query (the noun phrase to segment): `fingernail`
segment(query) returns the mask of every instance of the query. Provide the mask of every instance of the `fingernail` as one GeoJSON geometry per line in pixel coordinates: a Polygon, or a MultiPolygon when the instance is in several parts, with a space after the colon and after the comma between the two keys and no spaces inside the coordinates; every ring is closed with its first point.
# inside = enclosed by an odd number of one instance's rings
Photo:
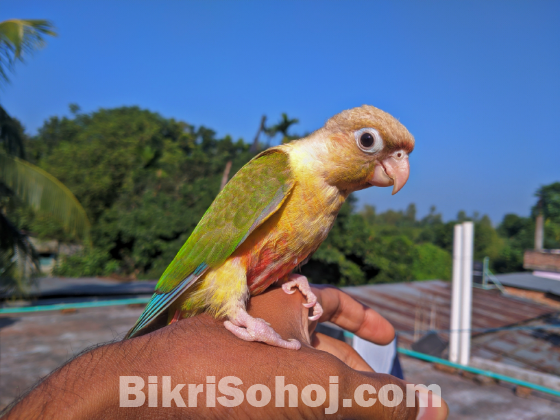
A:
{"type": "Polygon", "coordinates": [[[418,398],[419,409],[416,418],[418,420],[443,420],[447,419],[448,415],[448,409],[447,405],[444,400],[425,389],[416,390],[416,394],[418,398]],[[441,407],[434,407],[434,397],[439,398],[441,402],[441,407]]]}

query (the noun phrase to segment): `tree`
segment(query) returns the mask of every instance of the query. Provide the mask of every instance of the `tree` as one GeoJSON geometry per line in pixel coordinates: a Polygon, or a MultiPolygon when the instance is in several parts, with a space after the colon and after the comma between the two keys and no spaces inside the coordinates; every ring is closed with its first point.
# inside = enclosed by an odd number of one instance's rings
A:
{"type": "Polygon", "coordinates": [[[69,189],[54,177],[40,168],[27,162],[0,152],[0,182],[10,189],[19,199],[35,210],[50,214],[58,219],[64,229],[72,239],[81,239],[88,242],[90,235],[90,224],[84,209],[69,189]]]}
{"type": "Polygon", "coordinates": [[[281,120],[276,124],[269,127],[265,129],[265,133],[269,136],[269,140],[274,137],[278,134],[282,135],[281,143],[286,143],[292,140],[301,137],[296,135],[289,135],[288,131],[292,125],[296,124],[300,121],[297,118],[293,119],[288,118],[287,113],[281,113],[281,120]]]}
{"type": "MultiPolygon", "coordinates": [[[[235,142],[229,137],[217,139],[214,131],[204,127],[197,127],[136,107],[124,107],[113,109],[101,109],[90,114],[76,113],[69,118],[51,117],[39,130],[38,135],[30,140],[27,148],[31,159],[66,185],[83,205],[92,223],[93,248],[81,254],[68,258],[57,267],[57,273],[67,275],[107,275],[114,271],[123,276],[156,278],[160,275],[190,234],[219,191],[226,163],[232,161],[231,172],[234,173],[253,156],[247,144],[240,140],[235,142]]],[[[38,225],[34,229],[40,234],[38,225]]]]}
{"type": "Polygon", "coordinates": [[[253,153],[257,153],[259,148],[259,141],[260,135],[262,132],[266,132],[266,115],[263,115],[260,122],[259,127],[256,134],[251,147],[250,150],[253,153]]]}
{"type": "MultiPolygon", "coordinates": [[[[39,261],[38,256],[29,240],[27,236],[16,227],[0,211],[0,290],[13,290],[20,293],[24,293],[29,283],[29,280],[33,274],[39,270],[39,261]]],[[[4,193],[0,198],[0,203],[5,200],[1,200],[7,196],[4,193]]]]}
{"type": "Polygon", "coordinates": [[[545,248],[552,249],[560,249],[560,182],[556,182],[543,186],[536,191],[537,203],[531,208],[531,217],[524,217],[513,214],[507,214],[498,227],[497,231],[504,241],[504,245],[494,263],[494,269],[498,272],[514,272],[523,270],[523,263],[524,251],[530,249],[534,249],[535,219],[538,213],[542,212],[545,221],[544,226],[545,248]]]}
{"type": "Polygon", "coordinates": [[[3,148],[4,152],[10,155],[21,158],[25,158],[24,139],[25,137],[23,128],[18,120],[10,116],[4,108],[0,106],[0,152],[3,148]]]}
{"type": "Polygon", "coordinates": [[[289,119],[286,113],[282,113],[280,121],[276,124],[268,127],[266,125],[267,116],[263,114],[257,132],[251,146],[250,151],[256,154],[259,150],[259,142],[260,134],[263,133],[268,137],[268,142],[266,147],[270,147],[271,139],[275,137],[278,133],[282,135],[280,143],[283,144],[295,139],[303,137],[299,135],[290,135],[288,131],[292,125],[296,124],[300,121],[297,119],[289,119]]]}
{"type": "MultiPolygon", "coordinates": [[[[35,210],[56,217],[70,236],[89,241],[90,224],[84,210],[71,192],[55,178],[41,169],[23,160],[25,153],[24,145],[25,137],[21,124],[14,118],[10,116],[4,108],[0,106],[0,142],[3,150],[0,150],[0,223],[3,239],[0,244],[3,257],[0,262],[0,274],[2,285],[17,289],[23,293],[25,283],[38,268],[36,253],[25,235],[10,222],[5,213],[10,201],[14,199],[26,204],[35,210]]],[[[43,20],[22,20],[14,19],[0,22],[0,80],[4,83],[9,83],[8,72],[13,70],[16,61],[23,61],[24,56],[45,45],[44,35],[56,36],[51,22],[43,20]]]]}
{"type": "Polygon", "coordinates": [[[534,234],[535,224],[533,219],[529,217],[524,217],[514,214],[506,214],[497,229],[497,233],[504,239],[504,246],[496,260],[493,261],[493,267],[496,272],[514,272],[523,270],[523,259],[524,251],[534,246],[534,234]]]}
{"type": "Polygon", "coordinates": [[[302,267],[302,272],[315,282],[337,284],[341,286],[431,279],[449,279],[451,274],[451,256],[449,252],[433,244],[419,240],[422,228],[416,218],[415,205],[411,204],[404,212],[391,210],[377,214],[373,206],[365,206],[361,213],[355,212],[356,199],[351,195],[342,208],[328,237],[311,258],[308,264],[302,267]]]}
{"type": "MultiPolygon", "coordinates": [[[[0,22],[0,86],[9,83],[9,72],[13,72],[17,61],[23,62],[25,55],[31,54],[45,45],[45,35],[56,36],[53,24],[45,20],[30,20],[12,19],[0,22]]],[[[12,118],[4,108],[0,106],[0,142],[7,153],[17,157],[24,158],[25,154],[23,145],[24,141],[23,129],[20,123],[16,119],[12,118]]]]}
{"type": "MultiPolygon", "coordinates": [[[[31,54],[38,49],[45,46],[45,35],[55,36],[57,35],[51,22],[44,20],[30,20],[13,19],[0,22],[0,86],[9,83],[9,72],[13,72],[17,61],[24,62],[24,56],[31,54]]],[[[25,158],[23,128],[17,119],[12,118],[4,108],[0,106],[0,142],[7,154],[22,158],[25,158]]]]}
{"type": "Polygon", "coordinates": [[[539,211],[542,211],[545,222],[545,248],[560,248],[560,182],[556,182],[541,187],[535,194],[538,198],[537,204],[533,207],[532,212],[533,217],[535,217],[539,211]]]}
{"type": "MultiPolygon", "coordinates": [[[[71,117],[53,117],[44,123],[37,136],[26,141],[27,158],[65,184],[83,205],[92,224],[92,248],[63,260],[56,268],[58,274],[72,276],[117,274],[134,278],[158,278],[177,253],[217,194],[224,179],[224,169],[231,161],[231,174],[240,169],[254,154],[243,140],[234,141],[228,136],[218,139],[213,129],[198,127],[136,107],[104,109],[88,114],[81,113],[75,105],[71,117]]],[[[468,219],[475,222],[475,259],[490,256],[493,270],[501,272],[517,271],[527,242],[532,238],[532,219],[508,214],[496,230],[487,216],[459,211],[455,219],[445,222],[434,206],[424,218],[418,218],[415,204],[411,204],[403,210],[376,211],[373,206],[365,206],[361,212],[356,211],[356,199],[351,195],[343,206],[329,235],[301,271],[315,282],[345,285],[436,279],[448,280],[451,276],[453,233],[453,225],[468,219]]],[[[46,236],[60,233],[37,218],[20,216],[17,212],[7,212],[18,229],[46,236]]],[[[554,202],[555,192],[546,188],[547,202],[554,202]]],[[[556,214],[554,205],[546,214],[556,214]]]]}

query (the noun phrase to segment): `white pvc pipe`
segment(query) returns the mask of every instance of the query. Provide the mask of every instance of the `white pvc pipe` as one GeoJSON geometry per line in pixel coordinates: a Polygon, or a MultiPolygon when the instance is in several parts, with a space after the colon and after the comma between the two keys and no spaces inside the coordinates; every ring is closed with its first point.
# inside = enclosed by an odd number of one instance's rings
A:
{"type": "Polygon", "coordinates": [[[463,243],[462,250],[463,254],[461,288],[462,301],[461,305],[460,336],[460,342],[459,363],[463,365],[468,365],[470,358],[471,325],[472,305],[472,278],[473,256],[473,245],[474,227],[473,222],[463,222],[463,243]]]}
{"type": "Polygon", "coordinates": [[[461,301],[460,297],[461,291],[462,259],[463,231],[463,226],[458,224],[454,226],[453,259],[452,290],[451,299],[450,342],[449,343],[449,361],[455,363],[459,363],[460,337],[459,333],[460,325],[460,313],[461,301]]]}

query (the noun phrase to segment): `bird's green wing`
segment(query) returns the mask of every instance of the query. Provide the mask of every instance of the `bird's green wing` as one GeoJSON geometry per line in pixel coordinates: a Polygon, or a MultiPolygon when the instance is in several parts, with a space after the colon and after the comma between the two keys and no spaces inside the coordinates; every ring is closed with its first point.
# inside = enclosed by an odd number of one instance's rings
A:
{"type": "Polygon", "coordinates": [[[269,149],[254,158],[239,171],[226,185],[206,212],[189,238],[165,271],[157,284],[155,293],[141,316],[131,331],[127,334],[127,338],[132,337],[147,326],[198,279],[209,268],[216,267],[223,263],[248,236],[280,207],[290,192],[294,184],[294,179],[289,168],[288,155],[279,149],[269,149]]]}

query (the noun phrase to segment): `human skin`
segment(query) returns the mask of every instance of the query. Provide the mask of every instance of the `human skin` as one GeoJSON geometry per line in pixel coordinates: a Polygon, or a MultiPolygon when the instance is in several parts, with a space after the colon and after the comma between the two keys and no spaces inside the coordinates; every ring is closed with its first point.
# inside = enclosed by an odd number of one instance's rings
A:
{"type": "MultiPolygon", "coordinates": [[[[249,313],[256,318],[264,317],[283,338],[300,340],[302,348],[296,352],[256,342],[242,341],[227,331],[221,321],[204,314],[188,319],[184,319],[149,334],[132,339],[101,346],[78,357],[57,370],[37,386],[8,412],[5,419],[92,419],[101,418],[138,419],[181,418],[214,419],[230,418],[249,419],[275,418],[292,419],[327,417],[324,409],[329,406],[329,377],[338,376],[339,404],[336,412],[337,418],[370,419],[446,419],[447,407],[442,400],[442,408],[407,409],[405,382],[389,375],[375,373],[351,347],[344,343],[321,334],[313,333],[317,321],[310,323],[308,319],[309,310],[302,307],[305,298],[299,293],[288,295],[278,287],[250,299],[249,313]],[[272,392],[272,400],[264,407],[252,407],[245,398],[238,407],[228,408],[216,402],[216,407],[206,407],[205,393],[198,394],[198,407],[191,407],[187,395],[187,385],[180,394],[189,407],[161,407],[161,380],[162,376],[171,376],[171,390],[178,384],[207,384],[207,376],[215,376],[217,384],[225,376],[235,376],[244,383],[238,387],[245,394],[252,384],[265,384],[272,392]],[[140,407],[119,407],[119,376],[138,376],[143,378],[146,384],[143,391],[147,394],[148,376],[158,376],[159,407],[148,407],[148,400],[140,407]],[[354,401],[352,408],[343,408],[342,399],[354,399],[354,391],[360,384],[372,384],[378,392],[384,384],[394,384],[403,390],[404,401],[395,407],[385,407],[378,401],[370,407],[361,407],[354,401]],[[285,407],[275,407],[275,376],[285,376],[285,384],[295,384],[298,389],[298,407],[288,407],[288,392],[285,393],[285,407]],[[322,406],[313,408],[305,405],[301,398],[302,389],[309,384],[320,384],[327,392],[327,399],[322,406]]],[[[364,338],[379,344],[388,344],[394,337],[393,327],[381,316],[335,288],[314,286],[313,289],[325,311],[319,322],[330,321],[364,338]]],[[[366,399],[379,396],[365,393],[366,399]]],[[[221,395],[217,389],[216,398],[221,395]]]]}

